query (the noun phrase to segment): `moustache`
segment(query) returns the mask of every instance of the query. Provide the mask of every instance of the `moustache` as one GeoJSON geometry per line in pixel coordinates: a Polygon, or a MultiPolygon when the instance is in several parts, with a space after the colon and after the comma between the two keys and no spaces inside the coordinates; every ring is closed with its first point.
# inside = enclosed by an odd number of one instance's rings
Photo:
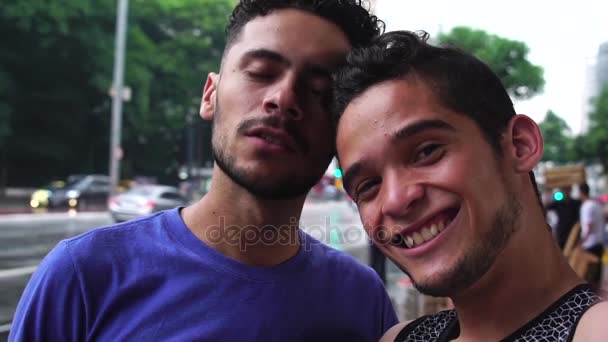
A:
{"type": "Polygon", "coordinates": [[[308,145],[301,131],[297,127],[296,122],[285,120],[278,116],[264,116],[266,117],[248,119],[240,123],[237,129],[237,134],[243,134],[249,130],[259,127],[271,127],[275,129],[279,129],[284,131],[293,138],[295,142],[304,152],[308,152],[308,145]]]}

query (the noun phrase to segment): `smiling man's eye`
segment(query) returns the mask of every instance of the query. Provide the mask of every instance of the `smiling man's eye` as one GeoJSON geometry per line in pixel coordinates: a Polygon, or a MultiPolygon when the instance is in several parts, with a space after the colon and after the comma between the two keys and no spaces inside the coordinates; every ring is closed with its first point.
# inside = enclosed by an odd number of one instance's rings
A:
{"type": "Polygon", "coordinates": [[[420,148],[415,154],[414,158],[414,162],[420,163],[430,163],[436,160],[441,156],[442,152],[442,145],[438,144],[427,144],[420,148]]]}
{"type": "Polygon", "coordinates": [[[357,186],[355,188],[353,199],[356,202],[360,202],[358,201],[364,200],[370,196],[377,187],[375,186],[380,182],[376,180],[370,180],[362,182],[357,186]]]}

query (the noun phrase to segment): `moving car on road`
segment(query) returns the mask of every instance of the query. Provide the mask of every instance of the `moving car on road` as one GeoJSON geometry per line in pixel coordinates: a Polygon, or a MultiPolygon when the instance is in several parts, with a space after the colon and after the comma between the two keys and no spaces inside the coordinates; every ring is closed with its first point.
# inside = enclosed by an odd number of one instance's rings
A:
{"type": "Polygon", "coordinates": [[[159,211],[187,205],[188,201],[180,193],[177,188],[171,186],[159,185],[144,185],[137,186],[126,192],[118,195],[110,199],[108,204],[109,210],[113,218],[117,222],[126,221],[135,218],[143,216],[159,211]]]}
{"type": "Polygon", "coordinates": [[[49,207],[72,208],[103,208],[107,202],[110,193],[111,185],[110,178],[105,175],[83,175],[75,178],[71,181],[63,188],[52,192],[48,199],[49,207]]]}

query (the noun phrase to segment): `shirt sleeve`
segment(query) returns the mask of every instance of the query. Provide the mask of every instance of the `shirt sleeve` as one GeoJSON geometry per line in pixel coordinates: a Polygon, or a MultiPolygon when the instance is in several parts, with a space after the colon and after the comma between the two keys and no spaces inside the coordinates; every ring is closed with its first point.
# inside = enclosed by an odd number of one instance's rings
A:
{"type": "Polygon", "coordinates": [[[392,302],[389,297],[385,290],[383,293],[383,299],[384,304],[383,313],[383,322],[382,333],[380,336],[384,335],[390,328],[399,323],[399,321],[396,315],[392,302]]]}
{"type": "Polygon", "coordinates": [[[31,277],[23,293],[16,310],[8,341],[82,341],[86,339],[85,324],[86,313],[79,278],[68,250],[66,242],[61,242],[45,257],[31,277]]]}

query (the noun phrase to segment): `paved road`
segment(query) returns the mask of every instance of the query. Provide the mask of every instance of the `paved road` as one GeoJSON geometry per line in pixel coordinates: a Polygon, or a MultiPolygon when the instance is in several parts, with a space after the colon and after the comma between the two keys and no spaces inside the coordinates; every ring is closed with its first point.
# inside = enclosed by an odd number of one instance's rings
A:
{"type": "MultiPolygon", "coordinates": [[[[26,283],[40,261],[60,240],[74,236],[100,226],[111,224],[111,219],[108,213],[100,213],[63,213],[20,215],[8,215],[0,216],[0,341],[6,340],[15,307],[26,283]]],[[[327,243],[338,249],[351,253],[363,262],[367,262],[367,239],[361,225],[357,214],[350,205],[344,202],[307,202],[305,206],[301,220],[301,224],[304,230],[318,239],[327,243]]]]}

